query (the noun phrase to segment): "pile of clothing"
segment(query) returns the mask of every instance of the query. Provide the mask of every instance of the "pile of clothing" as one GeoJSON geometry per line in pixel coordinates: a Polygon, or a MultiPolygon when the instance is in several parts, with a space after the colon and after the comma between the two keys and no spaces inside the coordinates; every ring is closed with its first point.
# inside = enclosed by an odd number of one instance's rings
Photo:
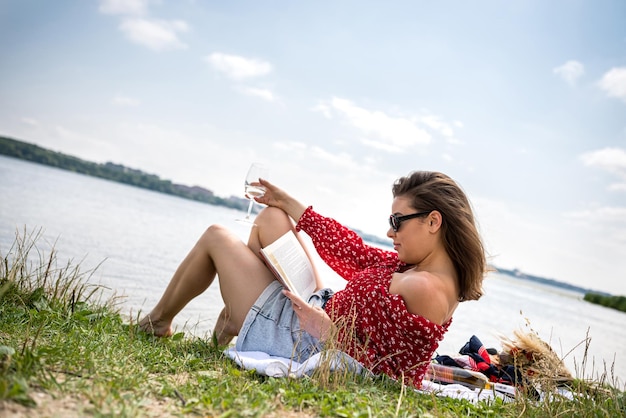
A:
{"type": "Polygon", "coordinates": [[[497,350],[493,348],[486,348],[477,336],[473,335],[470,339],[459,351],[460,356],[439,355],[434,358],[434,362],[431,365],[427,378],[437,381],[441,379],[435,373],[446,369],[435,366],[440,365],[481,373],[486,379],[477,376],[478,379],[493,382],[514,385],[521,380],[520,372],[514,365],[510,364],[502,365],[497,350]]]}
{"type": "Polygon", "coordinates": [[[472,388],[489,388],[515,395],[515,388],[522,388],[531,394],[547,386],[562,387],[572,382],[573,378],[560,359],[547,343],[541,340],[535,333],[516,331],[513,339],[502,338],[503,349],[499,351],[493,348],[486,348],[478,337],[474,335],[468,341],[459,351],[459,356],[437,355],[434,359],[425,378],[434,382],[445,384],[459,384],[472,388]]]}

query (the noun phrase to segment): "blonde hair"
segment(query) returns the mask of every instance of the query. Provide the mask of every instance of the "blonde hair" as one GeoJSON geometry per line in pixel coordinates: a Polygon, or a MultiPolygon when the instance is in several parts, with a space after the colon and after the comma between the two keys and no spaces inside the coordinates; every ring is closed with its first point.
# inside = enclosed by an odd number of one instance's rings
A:
{"type": "Polygon", "coordinates": [[[441,229],[444,248],[452,260],[459,280],[459,301],[477,300],[483,295],[482,282],[487,270],[487,265],[484,247],[477,228],[470,203],[462,189],[448,176],[442,173],[425,171],[416,171],[395,181],[392,189],[393,197],[403,196],[410,199],[413,208],[418,211],[438,210],[441,214],[443,219],[441,229]]]}

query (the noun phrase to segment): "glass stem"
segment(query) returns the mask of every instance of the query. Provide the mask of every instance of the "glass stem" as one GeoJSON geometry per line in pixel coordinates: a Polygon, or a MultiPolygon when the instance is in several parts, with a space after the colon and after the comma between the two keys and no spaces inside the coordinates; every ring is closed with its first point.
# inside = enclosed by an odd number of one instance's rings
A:
{"type": "Polygon", "coordinates": [[[254,202],[251,198],[249,205],[246,217],[246,219],[249,219],[251,214],[252,207],[253,207],[254,202]]]}

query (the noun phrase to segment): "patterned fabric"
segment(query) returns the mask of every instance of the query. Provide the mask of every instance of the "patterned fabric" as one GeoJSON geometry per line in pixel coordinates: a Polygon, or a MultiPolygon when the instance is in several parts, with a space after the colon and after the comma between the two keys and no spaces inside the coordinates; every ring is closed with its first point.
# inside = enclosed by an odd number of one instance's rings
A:
{"type": "Polygon", "coordinates": [[[453,357],[446,355],[435,356],[434,361],[441,365],[475,371],[483,374],[492,382],[502,383],[511,385],[520,381],[521,376],[515,369],[515,367],[510,365],[506,366],[498,366],[493,364],[487,350],[481,341],[477,336],[473,335],[470,339],[459,351],[460,356],[453,357]]]}
{"type": "Polygon", "coordinates": [[[325,306],[325,310],[338,326],[339,348],[358,360],[375,373],[384,373],[395,379],[404,379],[405,383],[420,387],[433,355],[452,320],[443,325],[436,324],[421,316],[410,313],[400,295],[388,293],[393,273],[409,267],[397,259],[397,253],[366,245],[357,234],[334,220],[320,215],[309,206],[296,226],[297,230],[302,230],[310,236],[321,258],[336,272],[348,281],[344,290],[338,291],[325,306]]]}
{"type": "Polygon", "coordinates": [[[435,363],[429,365],[425,378],[433,382],[447,384],[460,384],[472,388],[485,388],[489,379],[479,372],[469,370],[462,368],[443,365],[435,363]]]}

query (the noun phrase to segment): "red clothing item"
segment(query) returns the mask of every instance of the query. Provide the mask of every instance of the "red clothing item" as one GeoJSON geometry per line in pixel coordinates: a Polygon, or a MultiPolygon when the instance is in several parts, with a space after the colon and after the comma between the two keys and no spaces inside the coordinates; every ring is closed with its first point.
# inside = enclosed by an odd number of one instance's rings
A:
{"type": "Polygon", "coordinates": [[[397,253],[366,245],[358,235],[333,219],[322,216],[308,206],[295,228],[307,232],[321,258],[336,272],[348,281],[344,290],[337,291],[326,305],[325,310],[339,329],[339,347],[375,373],[383,373],[395,379],[400,379],[419,388],[433,355],[451,322],[441,325],[432,322],[424,317],[410,313],[400,295],[389,293],[393,273],[409,267],[398,259],[397,253]]]}

